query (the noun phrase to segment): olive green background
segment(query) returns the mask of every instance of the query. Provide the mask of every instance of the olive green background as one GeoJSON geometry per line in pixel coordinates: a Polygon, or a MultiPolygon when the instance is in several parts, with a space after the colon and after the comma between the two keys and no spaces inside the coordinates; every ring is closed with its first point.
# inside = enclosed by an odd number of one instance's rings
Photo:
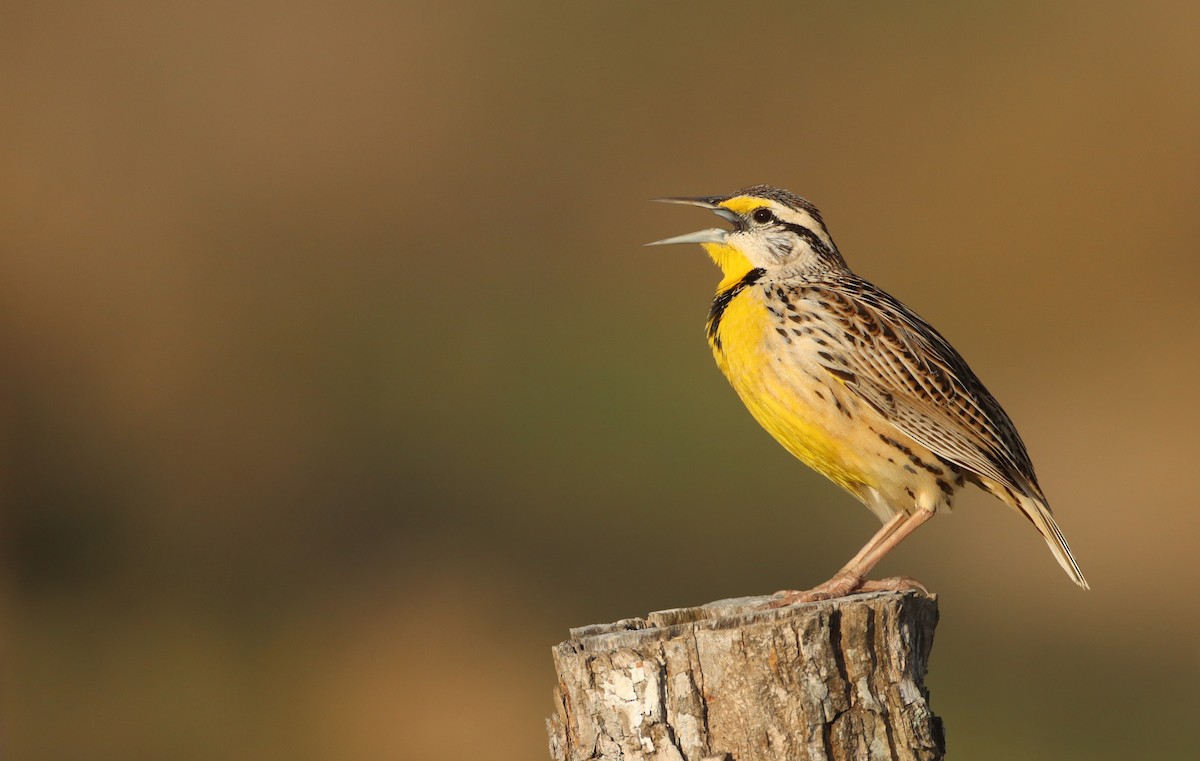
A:
{"type": "Polygon", "coordinates": [[[877,528],[868,511],[792,459],[752,422],[709,358],[702,326],[717,273],[697,246],[644,250],[641,243],[715,224],[703,211],[646,203],[652,196],[716,194],[767,181],[817,202],[850,265],[912,306],[957,345],[1018,424],[1093,591],[1075,589],[1024,520],[974,489],[890,556],[879,571],[917,576],[939,593],[942,614],[928,682],[954,759],[1179,759],[1194,751],[1200,670],[1197,463],[1200,248],[1200,8],[1192,3],[377,3],[42,3],[7,7],[0,30],[0,363],[0,496],[3,506],[3,747],[11,759],[543,759],[553,677],[549,649],[571,626],[823,581],[877,528]]]}

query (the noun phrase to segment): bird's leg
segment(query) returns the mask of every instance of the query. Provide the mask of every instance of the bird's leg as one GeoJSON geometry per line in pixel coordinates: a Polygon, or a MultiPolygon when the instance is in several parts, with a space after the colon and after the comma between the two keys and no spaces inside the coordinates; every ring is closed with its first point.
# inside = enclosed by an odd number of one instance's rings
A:
{"type": "MultiPolygon", "coordinates": [[[[845,565],[840,573],[859,566],[866,560],[867,556],[888,539],[908,520],[909,514],[900,512],[893,516],[870,538],[853,558],[845,565]]],[[[873,562],[869,568],[874,565],[873,562]]]]}
{"type": "Polygon", "coordinates": [[[830,580],[810,590],[783,590],[776,592],[776,596],[782,596],[800,602],[799,596],[811,594],[813,599],[823,599],[845,595],[861,582],[870,566],[856,574],[854,569],[860,569],[867,560],[868,556],[885,541],[889,539],[910,516],[902,512],[894,515],[871,537],[851,560],[830,580]]]}
{"type": "Polygon", "coordinates": [[[877,581],[865,581],[866,575],[897,545],[933,516],[934,512],[928,509],[920,509],[911,514],[899,513],[888,520],[851,560],[829,580],[809,590],[778,592],[780,596],[770,602],[768,607],[783,607],[794,603],[837,598],[859,591],[877,591],[916,588],[926,591],[917,581],[908,578],[895,577],[877,581]]]}

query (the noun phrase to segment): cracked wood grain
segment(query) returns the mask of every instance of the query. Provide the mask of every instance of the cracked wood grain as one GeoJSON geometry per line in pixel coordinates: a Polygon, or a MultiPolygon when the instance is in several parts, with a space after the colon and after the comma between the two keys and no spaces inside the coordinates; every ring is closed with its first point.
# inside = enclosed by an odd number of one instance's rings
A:
{"type": "Polygon", "coordinates": [[[866,594],[772,610],[759,607],[769,598],[739,598],[571,630],[571,638],[552,649],[559,682],[554,694],[556,712],[547,720],[551,757],[557,761],[798,761],[805,760],[936,761],[945,755],[941,720],[931,711],[923,682],[938,616],[936,597],[908,591],[866,594]]]}

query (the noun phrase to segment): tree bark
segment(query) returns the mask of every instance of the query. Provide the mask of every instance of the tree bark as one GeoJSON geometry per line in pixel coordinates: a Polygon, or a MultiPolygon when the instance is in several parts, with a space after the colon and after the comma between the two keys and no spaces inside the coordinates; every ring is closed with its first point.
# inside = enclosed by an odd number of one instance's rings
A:
{"type": "Polygon", "coordinates": [[[912,591],[866,594],[778,609],[761,608],[770,598],[741,598],[652,613],[646,617],[572,629],[571,638],[552,649],[559,682],[554,694],[556,712],[547,720],[551,757],[557,761],[706,761],[725,758],[733,761],[877,759],[891,761],[933,761],[944,756],[942,721],[930,710],[924,680],[938,614],[936,598],[912,591]]]}

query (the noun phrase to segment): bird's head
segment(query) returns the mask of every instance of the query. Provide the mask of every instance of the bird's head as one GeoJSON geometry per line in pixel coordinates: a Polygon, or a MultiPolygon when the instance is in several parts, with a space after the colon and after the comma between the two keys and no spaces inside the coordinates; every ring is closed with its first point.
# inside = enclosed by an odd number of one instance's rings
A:
{"type": "Polygon", "coordinates": [[[732,230],[713,228],[657,241],[646,245],[700,243],[722,271],[724,277],[722,286],[739,280],[752,269],[760,269],[769,275],[787,276],[844,268],[845,264],[825,226],[818,209],[805,199],[784,190],[760,184],[727,196],[672,198],[655,199],[662,202],[699,206],[710,210],[734,225],[732,230]]]}

